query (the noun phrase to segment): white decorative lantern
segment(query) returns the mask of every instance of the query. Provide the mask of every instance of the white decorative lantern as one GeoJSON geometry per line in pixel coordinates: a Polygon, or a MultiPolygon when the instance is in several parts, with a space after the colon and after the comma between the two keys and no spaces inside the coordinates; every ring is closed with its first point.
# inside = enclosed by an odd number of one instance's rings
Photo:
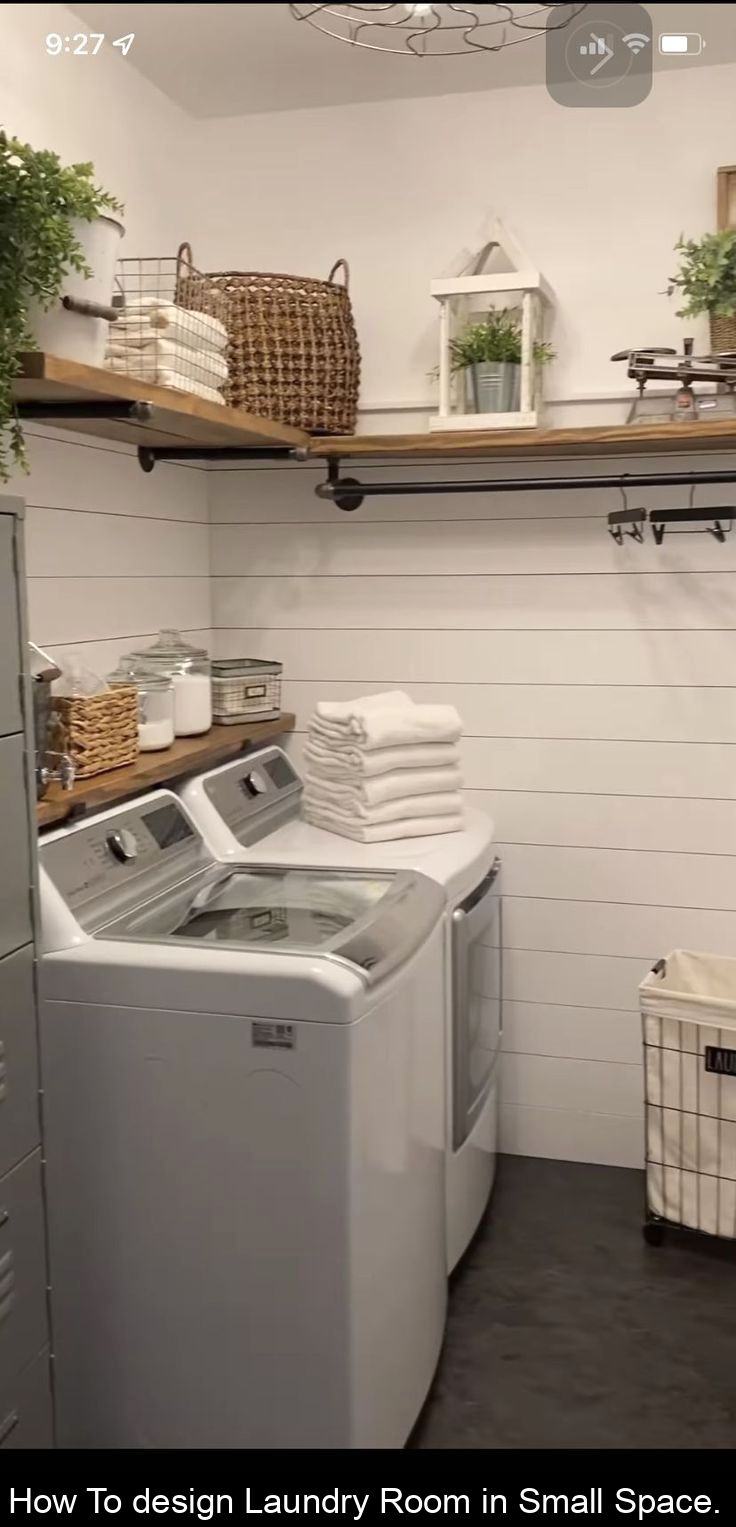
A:
{"type": "Polygon", "coordinates": [[[440,304],[439,345],[439,412],[430,420],[430,429],[437,431],[506,429],[536,427],[540,421],[542,372],[537,346],[543,342],[546,308],[553,307],[553,294],[541,273],[532,267],[511,236],[497,224],[494,236],[470,263],[472,273],[432,280],[430,293],[440,304]],[[470,328],[480,360],[459,369],[456,363],[456,343],[467,339],[470,328]],[[512,267],[502,271],[484,271],[482,267],[493,251],[493,258],[512,267]]]}

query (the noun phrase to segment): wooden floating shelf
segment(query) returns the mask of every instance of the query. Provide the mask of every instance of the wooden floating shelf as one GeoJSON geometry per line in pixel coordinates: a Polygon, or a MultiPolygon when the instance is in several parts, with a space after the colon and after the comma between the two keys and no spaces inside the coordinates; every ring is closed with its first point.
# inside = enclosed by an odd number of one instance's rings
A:
{"type": "Polygon", "coordinates": [[[300,430],[202,399],[194,395],[154,385],[140,379],[62,359],[40,352],[27,352],[22,358],[22,372],[13,385],[14,396],[19,405],[61,405],[58,418],[51,412],[42,420],[47,426],[139,446],[170,450],[199,448],[246,450],[272,447],[287,450],[308,444],[309,436],[300,430]],[[148,422],[113,417],[115,405],[120,403],[122,416],[126,406],[140,402],[152,404],[153,414],[148,422]],[[71,418],[63,415],[62,408],[70,405],[83,405],[78,416],[71,418]],[[113,416],[100,418],[101,407],[110,407],[113,416]],[[89,414],[85,419],[83,404],[91,405],[89,414]]]}
{"type": "Polygon", "coordinates": [[[23,371],[14,384],[14,395],[21,409],[39,406],[47,426],[161,451],[175,459],[178,453],[206,453],[293,452],[303,460],[324,460],[328,458],[390,460],[425,458],[435,460],[532,461],[559,458],[652,455],[736,450],[736,420],[555,429],[525,429],[385,435],[311,436],[302,430],[130,377],[31,351],[23,357],[23,371]],[[125,417],[126,410],[139,402],[151,405],[151,417],[145,420],[125,417]]]}
{"type": "Polygon", "coordinates": [[[37,803],[37,818],[39,829],[61,824],[71,816],[119,803],[144,791],[168,785],[192,773],[200,772],[232,759],[249,747],[293,731],[295,723],[294,714],[284,713],[272,720],[213,727],[205,735],[179,739],[166,751],[140,753],[134,764],[102,773],[87,780],[80,780],[68,792],[53,784],[42,800],[37,803]]]}
{"type": "Polygon", "coordinates": [[[704,423],[639,424],[561,429],[497,430],[468,432],[311,437],[307,449],[308,458],[399,459],[426,458],[451,460],[465,458],[487,461],[519,460],[528,461],[567,457],[623,456],[736,450],[736,418],[704,423]]]}

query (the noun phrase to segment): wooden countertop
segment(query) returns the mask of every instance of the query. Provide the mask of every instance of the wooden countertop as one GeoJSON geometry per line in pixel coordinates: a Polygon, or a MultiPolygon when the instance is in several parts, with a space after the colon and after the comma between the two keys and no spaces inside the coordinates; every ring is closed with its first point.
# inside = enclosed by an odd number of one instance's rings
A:
{"type": "Polygon", "coordinates": [[[213,727],[209,732],[200,736],[178,739],[168,750],[141,753],[134,764],[80,780],[67,792],[54,783],[37,806],[37,821],[41,829],[62,823],[70,817],[119,803],[147,790],[170,784],[192,773],[203,771],[234,758],[248,748],[295,730],[294,714],[284,713],[272,720],[213,727]]]}

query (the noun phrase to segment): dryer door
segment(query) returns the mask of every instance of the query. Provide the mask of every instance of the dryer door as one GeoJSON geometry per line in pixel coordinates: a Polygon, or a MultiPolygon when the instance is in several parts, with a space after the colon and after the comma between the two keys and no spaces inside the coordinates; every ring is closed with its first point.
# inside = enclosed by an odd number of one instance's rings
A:
{"type": "Polygon", "coordinates": [[[453,1149],[458,1150],[472,1130],[487,1095],[499,1049],[502,1031],[500,861],[496,860],[489,874],[452,914],[452,998],[453,1106],[452,1131],[453,1149]]]}

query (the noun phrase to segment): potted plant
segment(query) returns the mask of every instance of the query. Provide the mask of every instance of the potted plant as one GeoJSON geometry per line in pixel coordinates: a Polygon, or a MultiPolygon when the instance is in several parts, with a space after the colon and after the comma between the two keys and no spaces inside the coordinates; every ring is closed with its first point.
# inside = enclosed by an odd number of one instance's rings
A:
{"type": "MultiPolygon", "coordinates": [[[[94,166],[84,163],[63,166],[55,153],[34,149],[0,131],[0,380],[0,480],[8,481],[12,463],[26,465],[22,429],[14,406],[13,383],[19,371],[22,351],[37,348],[36,338],[41,317],[60,302],[63,286],[70,272],[87,282],[95,275],[86,252],[88,232],[94,238],[100,218],[113,225],[113,252],[123,228],[104,214],[122,210],[116,199],[93,183],[94,166]]],[[[96,327],[102,320],[85,319],[62,310],[64,319],[96,327]]],[[[105,299],[111,300],[114,252],[105,299]]],[[[99,275],[99,259],[93,261],[99,275]]]]}
{"type": "MultiPolygon", "coordinates": [[[[464,371],[469,374],[473,410],[478,413],[516,412],[520,406],[522,343],[522,325],[519,310],[512,308],[492,309],[481,319],[470,324],[450,342],[452,372],[464,371]]],[[[549,343],[537,340],[533,346],[533,357],[536,365],[541,367],[556,357],[549,343]]]]}
{"type": "Polygon", "coordinates": [[[736,350],[736,229],[728,229],[715,233],[704,234],[700,240],[680,238],[674,248],[681,256],[679,272],[669,280],[668,295],[678,289],[686,299],[676,316],[687,317],[708,313],[710,321],[710,342],[714,352],[736,350]]]}

